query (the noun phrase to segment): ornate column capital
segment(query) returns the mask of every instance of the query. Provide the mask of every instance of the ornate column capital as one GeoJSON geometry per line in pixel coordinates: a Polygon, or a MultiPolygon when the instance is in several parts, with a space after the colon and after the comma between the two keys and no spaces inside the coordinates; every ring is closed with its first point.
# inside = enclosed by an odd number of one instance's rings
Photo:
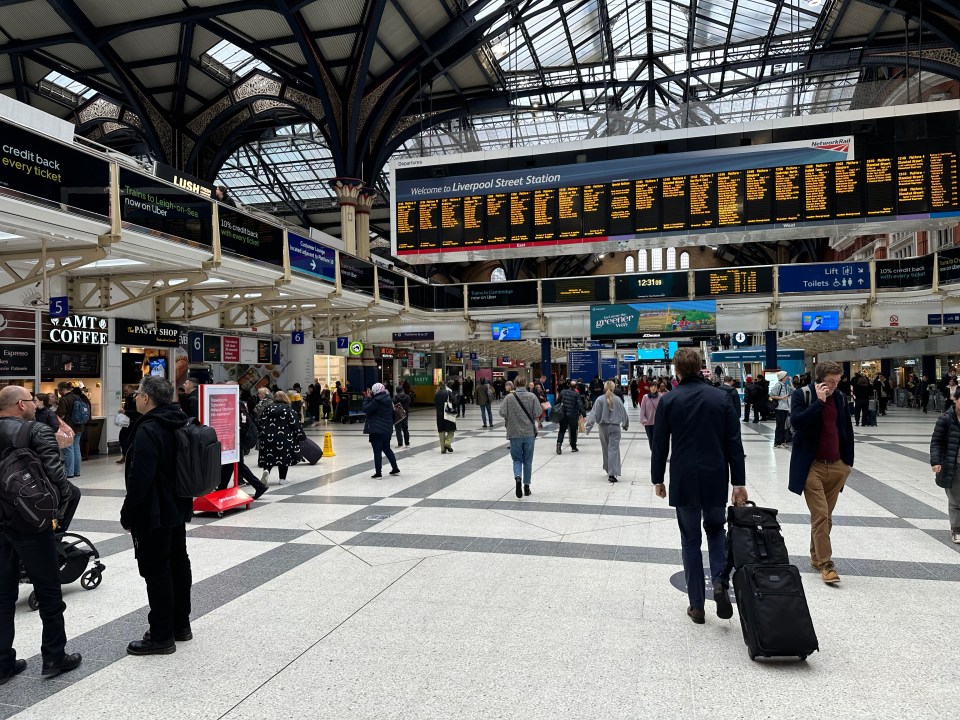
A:
{"type": "Polygon", "coordinates": [[[357,206],[362,192],[365,186],[362,180],[354,178],[338,177],[328,181],[335,193],[338,201],[341,206],[346,205],[357,206]]]}

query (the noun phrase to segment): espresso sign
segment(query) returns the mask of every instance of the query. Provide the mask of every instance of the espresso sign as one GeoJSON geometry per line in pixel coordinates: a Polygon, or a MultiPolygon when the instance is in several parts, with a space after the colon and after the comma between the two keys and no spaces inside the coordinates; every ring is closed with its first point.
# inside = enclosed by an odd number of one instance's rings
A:
{"type": "Polygon", "coordinates": [[[7,345],[0,345],[0,377],[6,378],[19,377],[33,377],[35,372],[36,350],[34,345],[18,345],[11,344],[7,345]]]}
{"type": "Polygon", "coordinates": [[[179,347],[181,328],[177,325],[151,322],[133,319],[117,318],[115,328],[115,344],[126,345],[158,346],[169,347],[179,347]]]}

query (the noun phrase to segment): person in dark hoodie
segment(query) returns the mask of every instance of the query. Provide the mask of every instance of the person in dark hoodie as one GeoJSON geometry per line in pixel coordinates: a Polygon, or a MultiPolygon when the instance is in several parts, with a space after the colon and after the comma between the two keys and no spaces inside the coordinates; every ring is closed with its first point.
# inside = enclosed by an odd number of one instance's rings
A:
{"type": "Polygon", "coordinates": [[[187,553],[185,524],[192,519],[192,499],[177,497],[173,492],[176,452],[175,431],[187,421],[187,416],[176,403],[174,385],[160,376],[147,376],[142,379],[135,396],[140,416],[132,425],[125,466],[126,495],[120,513],[121,526],[131,533],[140,575],[145,579],[150,610],[148,617],[150,628],[143,638],[128,643],[127,652],[133,655],[171,654],[176,650],[175,642],[193,639],[190,624],[192,578],[190,560],[187,553]]]}
{"type": "Polygon", "coordinates": [[[407,415],[401,421],[395,424],[398,447],[410,446],[410,438],[408,420],[409,413],[413,399],[406,393],[401,385],[396,388],[394,401],[399,404],[407,415]]]}
{"type": "Polygon", "coordinates": [[[382,453],[386,456],[391,465],[390,475],[396,475],[400,473],[395,454],[390,446],[393,432],[393,400],[382,383],[375,383],[370,390],[364,393],[363,412],[365,416],[364,433],[368,435],[373,451],[375,467],[375,472],[371,477],[378,478],[382,477],[382,453]]]}

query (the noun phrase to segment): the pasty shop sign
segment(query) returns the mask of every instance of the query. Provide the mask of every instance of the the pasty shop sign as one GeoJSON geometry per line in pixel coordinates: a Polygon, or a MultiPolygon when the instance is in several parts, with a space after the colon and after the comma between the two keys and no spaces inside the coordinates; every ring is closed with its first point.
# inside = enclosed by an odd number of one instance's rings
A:
{"type": "Polygon", "coordinates": [[[79,315],[71,315],[64,318],[50,318],[49,322],[53,327],[49,330],[48,339],[51,343],[64,344],[89,345],[106,345],[108,341],[108,319],[79,315]]]}

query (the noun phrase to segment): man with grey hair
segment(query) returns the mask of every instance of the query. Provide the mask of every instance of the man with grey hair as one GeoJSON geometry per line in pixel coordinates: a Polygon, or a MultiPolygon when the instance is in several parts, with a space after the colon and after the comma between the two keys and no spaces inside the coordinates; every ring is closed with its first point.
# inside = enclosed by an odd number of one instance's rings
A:
{"type": "Polygon", "coordinates": [[[535,440],[537,435],[537,418],[542,410],[540,403],[535,395],[527,389],[526,380],[523,376],[518,376],[513,383],[507,382],[505,386],[507,394],[499,409],[499,414],[505,418],[506,435],[510,442],[515,484],[515,493],[517,498],[531,495],[532,466],[535,440]]]}
{"type": "MultiPolygon", "coordinates": [[[[13,644],[15,632],[14,620],[21,561],[31,581],[39,604],[39,614],[43,625],[41,649],[43,677],[53,677],[76,668],[82,661],[79,653],[65,654],[66,636],[63,614],[66,607],[62,599],[56,539],[52,527],[38,533],[25,533],[4,525],[0,530],[0,650],[0,686],[26,669],[26,660],[17,659],[13,644]]],[[[31,392],[19,386],[8,386],[0,390],[0,454],[13,447],[27,447],[37,455],[49,480],[56,486],[59,496],[59,517],[64,518],[77,490],[66,478],[55,435],[50,427],[34,420],[36,409],[31,392]]]]}
{"type": "Polygon", "coordinates": [[[150,628],[143,638],[129,643],[126,651],[133,655],[169,654],[176,651],[175,641],[187,641],[193,638],[190,623],[192,574],[187,552],[185,523],[192,518],[192,499],[177,496],[174,491],[177,446],[175,432],[189,420],[176,402],[173,385],[162,377],[147,376],[142,379],[136,395],[137,410],[142,414],[131,426],[131,437],[125,465],[126,496],[120,514],[121,526],[132,534],[140,576],[145,579],[150,610],[148,620],[150,628]]]}

